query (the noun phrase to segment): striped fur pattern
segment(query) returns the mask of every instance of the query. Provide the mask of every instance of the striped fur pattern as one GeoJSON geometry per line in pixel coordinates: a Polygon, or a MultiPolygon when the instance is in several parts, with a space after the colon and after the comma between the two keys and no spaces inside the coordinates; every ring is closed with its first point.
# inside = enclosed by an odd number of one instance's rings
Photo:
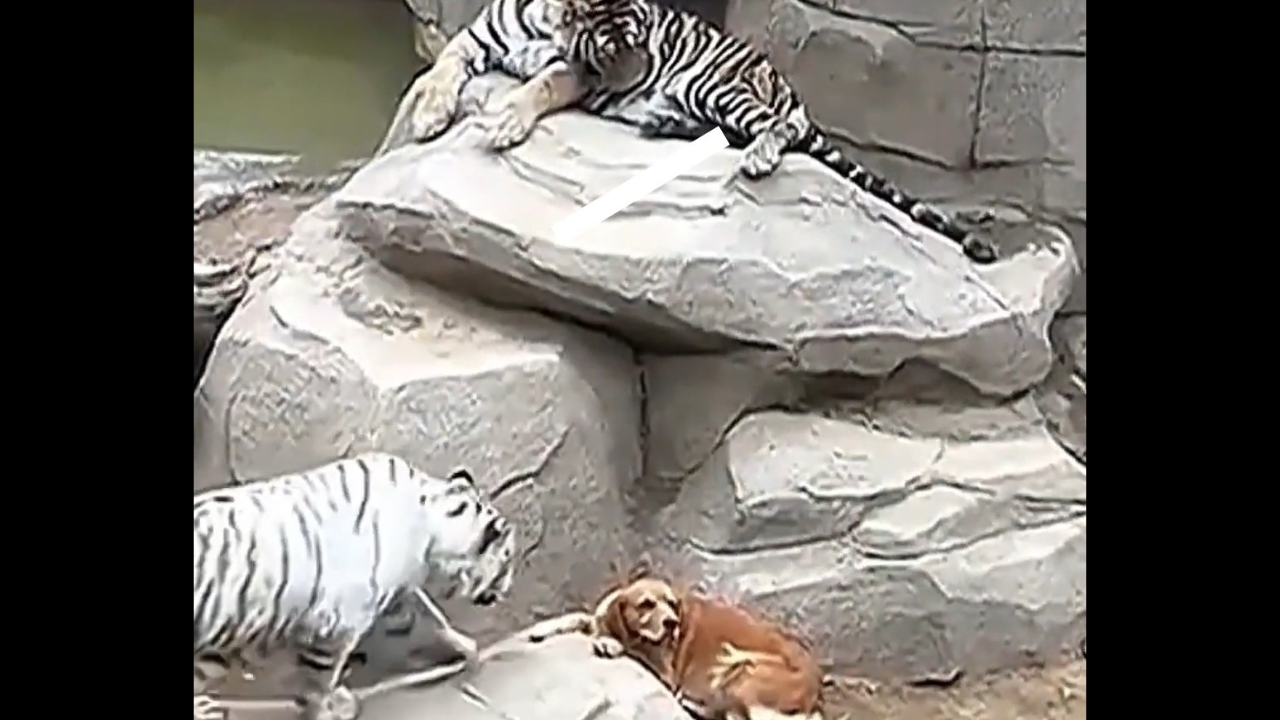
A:
{"type": "Polygon", "coordinates": [[[646,136],[694,139],[719,126],[733,145],[745,149],[739,170],[751,179],[767,176],[777,169],[785,152],[798,151],[808,154],[866,191],[909,215],[918,223],[958,243],[972,260],[986,263],[995,260],[994,247],[967,232],[939,210],[904,192],[885,179],[844,155],[812,121],[799,94],[763,54],[735,36],[727,34],[691,12],[665,7],[649,0],[545,0],[552,9],[553,42],[565,57],[609,78],[612,67],[636,54],[643,64],[637,72],[623,73],[621,83],[608,82],[581,100],[585,110],[634,124],[646,136]]]}
{"type": "Polygon", "coordinates": [[[762,178],[776,171],[785,152],[799,151],[811,156],[871,194],[909,215],[919,224],[952,240],[974,261],[988,264],[997,258],[990,242],[969,233],[938,209],[910,195],[843,154],[811,120],[799,94],[762,53],[689,12],[668,8],[647,0],[493,0],[472,23],[448,43],[433,67],[414,81],[398,114],[411,112],[410,132],[417,141],[430,140],[444,131],[454,119],[463,85],[475,75],[497,69],[527,82],[480,115],[492,148],[500,151],[525,141],[541,117],[575,104],[588,112],[636,126],[643,136],[694,138],[718,126],[734,146],[744,149],[738,169],[747,178],[762,178]]]}
{"type": "MultiPolygon", "coordinates": [[[[295,698],[305,717],[350,720],[360,712],[354,696],[343,684],[354,650],[380,616],[424,587],[435,597],[463,596],[477,605],[488,605],[505,598],[511,587],[516,555],[515,530],[462,469],[443,479],[421,472],[400,458],[385,453],[367,453],[301,473],[205,492],[194,499],[194,602],[195,718],[211,715],[212,702],[205,692],[225,678],[232,664],[249,670],[282,656],[295,662],[299,689],[295,698]]],[[[474,656],[475,643],[445,624],[445,639],[466,655],[474,656]]]]}

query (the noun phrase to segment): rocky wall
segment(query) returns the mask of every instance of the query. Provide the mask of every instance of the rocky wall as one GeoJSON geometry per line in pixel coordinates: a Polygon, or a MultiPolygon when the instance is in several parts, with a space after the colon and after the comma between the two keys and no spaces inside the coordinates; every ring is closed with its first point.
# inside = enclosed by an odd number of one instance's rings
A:
{"type": "MultiPolygon", "coordinates": [[[[994,265],[974,266],[949,241],[923,230],[803,156],[788,156],[772,179],[749,183],[732,175],[737,151],[726,150],[571,243],[551,237],[552,222],[669,153],[678,141],[645,141],[623,127],[569,111],[548,119],[526,144],[499,156],[480,149],[466,120],[435,143],[400,148],[367,164],[337,192],[299,215],[219,335],[197,392],[196,488],[297,470],[366,448],[396,452],[436,473],[467,465],[519,524],[530,555],[511,601],[483,613],[451,605],[462,626],[487,639],[592,598],[618,567],[646,553],[668,572],[750,601],[808,633],[827,665],[870,676],[936,680],[1053,659],[1076,652],[1085,634],[1085,467],[1046,410],[1058,395],[1044,384],[1062,367],[1051,328],[1077,277],[1078,261],[1066,233],[1027,214],[1004,213],[990,229],[1010,252],[994,265]]],[[[391,669],[413,658],[416,642],[386,629],[367,643],[375,665],[391,669]]],[[[512,81],[490,75],[469,85],[471,100],[511,87],[512,81]]]]}
{"type": "Polygon", "coordinates": [[[1087,311],[1086,144],[1086,0],[729,0],[725,27],[767,53],[805,96],[815,119],[856,157],[907,188],[958,212],[977,207],[1028,215],[1063,227],[1072,238],[1082,269],[1053,334],[1066,369],[1051,413],[1064,432],[1084,437],[1084,367],[1082,363],[1087,311]]]}

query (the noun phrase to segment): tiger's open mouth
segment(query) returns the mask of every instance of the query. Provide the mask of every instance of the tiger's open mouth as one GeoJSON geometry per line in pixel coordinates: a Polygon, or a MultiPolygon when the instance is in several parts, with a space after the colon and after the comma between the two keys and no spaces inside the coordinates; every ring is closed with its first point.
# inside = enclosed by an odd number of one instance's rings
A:
{"type": "Polygon", "coordinates": [[[474,604],[484,607],[490,606],[496,603],[500,597],[493,591],[485,591],[474,597],[474,604]]]}

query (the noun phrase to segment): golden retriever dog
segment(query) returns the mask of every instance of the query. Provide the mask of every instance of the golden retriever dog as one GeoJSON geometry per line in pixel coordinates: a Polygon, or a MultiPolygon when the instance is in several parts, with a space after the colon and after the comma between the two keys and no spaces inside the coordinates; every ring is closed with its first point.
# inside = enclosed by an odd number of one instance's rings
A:
{"type": "Polygon", "coordinates": [[[597,605],[593,614],[575,613],[538,624],[525,635],[533,643],[557,634],[580,631],[592,635],[595,654],[606,657],[628,656],[649,668],[680,700],[685,709],[703,717],[727,720],[820,720],[822,672],[808,648],[773,623],[727,601],[676,588],[671,584],[648,573],[632,577],[628,582],[607,594],[597,605]]]}

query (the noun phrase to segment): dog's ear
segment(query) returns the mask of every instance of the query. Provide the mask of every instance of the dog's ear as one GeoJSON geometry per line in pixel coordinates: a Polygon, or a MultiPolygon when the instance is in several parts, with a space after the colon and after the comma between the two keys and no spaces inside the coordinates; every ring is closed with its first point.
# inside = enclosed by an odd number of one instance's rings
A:
{"type": "Polygon", "coordinates": [[[448,477],[449,480],[461,479],[473,486],[475,486],[475,480],[466,468],[461,468],[452,472],[448,477]]]}
{"type": "Polygon", "coordinates": [[[652,577],[655,575],[652,560],[646,555],[642,555],[632,566],[627,575],[626,582],[629,583],[646,578],[652,577]]]}
{"type": "Polygon", "coordinates": [[[603,615],[603,629],[606,634],[629,646],[633,643],[633,630],[628,625],[625,613],[628,600],[622,592],[615,592],[607,602],[603,615]]]}

